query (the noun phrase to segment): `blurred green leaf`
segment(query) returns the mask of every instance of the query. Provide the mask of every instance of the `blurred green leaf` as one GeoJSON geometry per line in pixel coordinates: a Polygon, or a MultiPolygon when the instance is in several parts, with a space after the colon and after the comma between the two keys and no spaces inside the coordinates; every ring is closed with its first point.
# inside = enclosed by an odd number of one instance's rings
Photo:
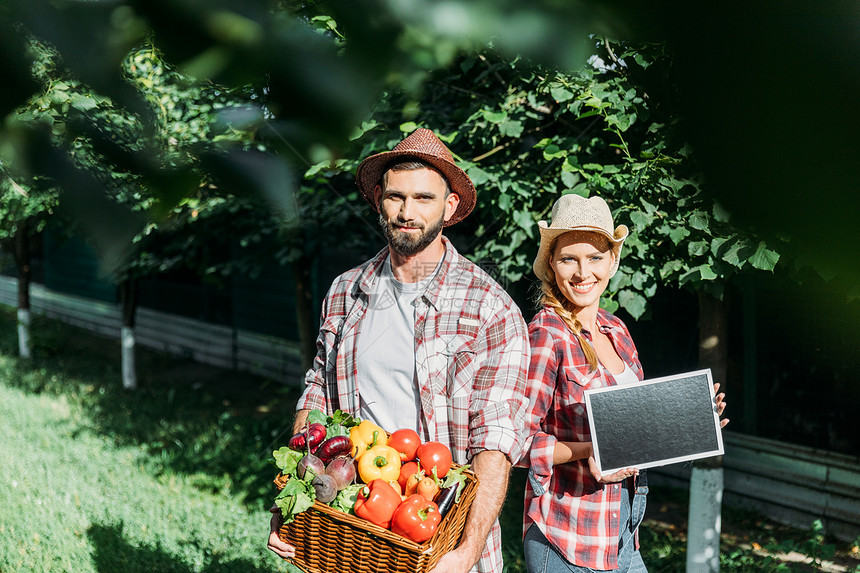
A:
{"type": "Polygon", "coordinates": [[[623,308],[635,319],[643,315],[647,306],[647,301],[643,296],[635,292],[631,292],[630,290],[623,290],[618,293],[618,303],[623,308]]]}
{"type": "Polygon", "coordinates": [[[499,128],[500,133],[504,136],[517,138],[521,136],[523,132],[524,127],[521,121],[504,121],[499,128]]]}
{"type": "Polygon", "coordinates": [[[568,89],[564,86],[554,86],[550,88],[550,93],[553,99],[557,102],[562,103],[568,101],[574,97],[574,93],[568,89]]]}
{"type": "Polygon", "coordinates": [[[759,242],[755,252],[749,259],[750,264],[757,269],[772,271],[775,267],[780,258],[779,254],[772,250],[766,248],[765,242],[759,242]]]}

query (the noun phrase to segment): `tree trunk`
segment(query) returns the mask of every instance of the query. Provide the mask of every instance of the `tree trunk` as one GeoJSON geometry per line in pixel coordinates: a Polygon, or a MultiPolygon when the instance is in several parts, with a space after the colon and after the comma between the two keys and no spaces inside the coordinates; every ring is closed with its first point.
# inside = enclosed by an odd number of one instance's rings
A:
{"type": "Polygon", "coordinates": [[[127,278],[120,285],[120,289],[122,320],[121,334],[122,368],[122,377],[123,387],[130,390],[137,389],[135,358],[135,336],[134,332],[137,303],[137,280],[127,278]]]}
{"type": "Polygon", "coordinates": [[[15,234],[15,256],[18,274],[18,306],[17,310],[18,330],[19,354],[21,358],[30,359],[32,355],[32,348],[30,332],[30,320],[31,316],[30,301],[30,289],[31,273],[28,228],[27,222],[23,222],[15,234]]]}
{"type": "Polygon", "coordinates": [[[311,275],[312,259],[308,257],[302,257],[291,264],[294,277],[296,290],[296,314],[299,338],[301,368],[303,372],[311,368],[316,354],[316,340],[319,328],[317,323],[313,318],[313,304],[311,275]]]}
{"type": "MultiPolygon", "coordinates": [[[[721,456],[694,462],[691,476],[688,521],[687,572],[717,573],[720,566],[719,561],[721,522],[721,507],[723,492],[723,473],[721,456]]],[[[726,386],[727,358],[727,316],[725,303],[700,290],[698,294],[699,308],[699,367],[711,369],[714,382],[720,383],[720,391],[724,391],[726,386]]]]}

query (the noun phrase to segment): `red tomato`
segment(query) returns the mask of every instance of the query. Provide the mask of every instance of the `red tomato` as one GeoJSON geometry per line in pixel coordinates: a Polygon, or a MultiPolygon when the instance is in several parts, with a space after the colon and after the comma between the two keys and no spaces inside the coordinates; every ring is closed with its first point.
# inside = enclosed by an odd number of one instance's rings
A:
{"type": "Polygon", "coordinates": [[[399,452],[402,462],[414,460],[416,455],[416,451],[421,443],[419,435],[412,429],[405,428],[397,430],[390,434],[387,445],[393,448],[399,452]]]}
{"type": "Polygon", "coordinates": [[[432,475],[434,466],[436,469],[436,474],[438,478],[443,478],[448,472],[452,463],[452,455],[448,447],[441,443],[437,442],[427,442],[418,447],[416,453],[421,467],[428,475],[432,475]]]}
{"type": "Polygon", "coordinates": [[[419,467],[417,462],[410,462],[404,463],[401,467],[400,475],[398,479],[398,483],[400,484],[402,493],[406,491],[407,482],[409,477],[419,472],[419,467]]]}

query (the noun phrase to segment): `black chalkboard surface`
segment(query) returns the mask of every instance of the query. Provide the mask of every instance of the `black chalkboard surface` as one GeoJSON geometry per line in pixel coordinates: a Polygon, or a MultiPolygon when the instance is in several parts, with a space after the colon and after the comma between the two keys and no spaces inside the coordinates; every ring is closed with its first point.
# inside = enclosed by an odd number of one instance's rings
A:
{"type": "Polygon", "coordinates": [[[595,457],[602,474],[607,474],[623,468],[632,467],[642,469],[719,455],[724,453],[710,369],[706,369],[643,381],[638,383],[620,385],[584,391],[595,457]]]}

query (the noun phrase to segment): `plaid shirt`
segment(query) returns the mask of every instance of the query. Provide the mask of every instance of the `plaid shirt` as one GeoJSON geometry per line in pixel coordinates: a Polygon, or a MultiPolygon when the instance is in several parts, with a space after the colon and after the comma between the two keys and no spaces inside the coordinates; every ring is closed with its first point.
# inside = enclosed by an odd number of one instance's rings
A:
{"type": "MultiPolygon", "coordinates": [[[[621,495],[627,492],[623,484],[599,485],[590,474],[587,460],[580,460],[556,466],[552,464],[554,447],[557,441],[590,442],[591,438],[583,391],[617,384],[612,374],[601,366],[591,373],[587,360],[577,340],[560,317],[551,309],[543,308],[528,325],[532,356],[529,369],[527,394],[529,403],[526,420],[528,435],[524,448],[527,453],[521,464],[530,466],[529,477],[530,487],[526,487],[525,500],[524,531],[534,522],[549,540],[572,564],[600,570],[616,569],[617,564],[621,495]]],[[[626,326],[621,320],[601,309],[596,320],[600,331],[610,337],[618,354],[642,381],[643,375],[637,352],[626,326]]],[[[590,332],[583,331],[586,338],[591,341],[590,332]]]]}
{"type": "MultiPolygon", "coordinates": [[[[479,267],[458,254],[452,244],[443,236],[445,255],[438,272],[415,304],[415,345],[416,375],[420,388],[421,410],[419,433],[424,440],[440,441],[450,447],[455,462],[465,464],[477,453],[487,450],[502,451],[514,462],[521,457],[525,406],[524,392],[529,354],[526,325],[518,308],[504,290],[479,267]]],[[[363,318],[368,311],[369,301],[388,252],[386,247],[370,261],[341,275],[335,280],[324,301],[314,367],[305,375],[306,389],[298,404],[297,409],[358,412],[360,388],[356,385],[356,351],[363,318]]],[[[477,568],[480,572],[502,571],[501,536],[498,520],[494,525],[477,568]]]]}

